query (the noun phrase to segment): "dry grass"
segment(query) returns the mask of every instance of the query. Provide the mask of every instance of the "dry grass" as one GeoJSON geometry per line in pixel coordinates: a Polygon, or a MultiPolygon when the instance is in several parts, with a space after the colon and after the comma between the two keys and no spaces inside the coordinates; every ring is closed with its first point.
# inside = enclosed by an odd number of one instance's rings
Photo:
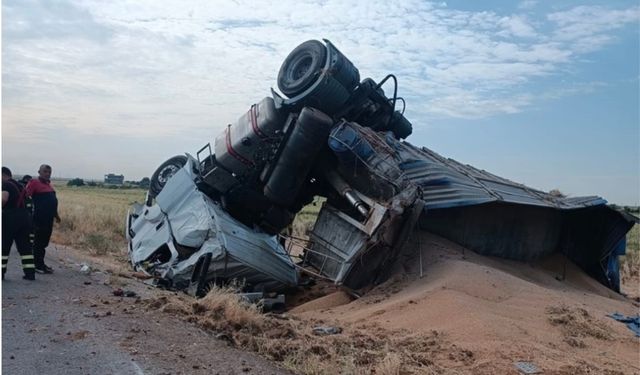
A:
{"type": "Polygon", "coordinates": [[[148,308],[179,316],[215,333],[218,338],[226,341],[232,346],[255,352],[297,373],[308,374],[394,374],[427,373],[439,374],[447,373],[445,369],[462,365],[471,365],[475,360],[472,353],[449,343],[440,333],[434,331],[429,334],[415,334],[404,331],[391,331],[376,325],[342,325],[343,333],[334,335],[319,336],[312,334],[312,328],[318,325],[333,325],[337,323],[280,315],[260,314],[258,307],[245,303],[235,294],[233,289],[214,287],[205,297],[197,301],[181,295],[168,294],[144,302],[148,308]]]}
{"type": "Polygon", "coordinates": [[[204,317],[216,325],[208,327],[218,331],[237,330],[242,329],[257,330],[261,329],[264,322],[259,306],[242,301],[232,287],[223,287],[213,286],[204,298],[198,300],[191,305],[193,314],[204,317]]]}
{"type": "Polygon", "coordinates": [[[387,354],[380,364],[379,364],[375,373],[385,375],[400,375],[402,367],[402,358],[398,354],[394,353],[389,353],[391,354],[387,354]]]}
{"type": "Polygon", "coordinates": [[[59,213],[63,222],[56,224],[52,237],[52,242],[59,244],[71,246],[78,249],[88,250],[95,255],[109,254],[114,255],[124,255],[126,247],[124,227],[126,213],[132,203],[136,201],[140,202],[144,201],[145,191],[140,189],[128,189],[124,190],[93,187],[68,187],[58,182],[55,186],[59,202],[59,213]]]}
{"type": "Polygon", "coordinates": [[[582,348],[586,348],[586,343],[581,339],[589,337],[604,340],[611,340],[612,338],[609,328],[602,322],[592,317],[587,310],[579,307],[571,307],[564,305],[559,306],[551,306],[547,308],[548,320],[552,325],[560,327],[564,336],[564,341],[571,346],[582,348]]]}

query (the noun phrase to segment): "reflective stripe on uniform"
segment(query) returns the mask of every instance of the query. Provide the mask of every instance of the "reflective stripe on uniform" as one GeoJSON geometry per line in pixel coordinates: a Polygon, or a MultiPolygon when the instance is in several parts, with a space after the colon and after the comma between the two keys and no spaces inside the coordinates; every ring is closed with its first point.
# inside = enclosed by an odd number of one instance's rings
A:
{"type": "Polygon", "coordinates": [[[21,258],[22,265],[23,269],[35,268],[34,261],[34,256],[31,254],[27,254],[29,255],[22,255],[21,258]]]}
{"type": "Polygon", "coordinates": [[[9,258],[9,256],[2,256],[2,260],[5,261],[3,260],[8,260],[9,258]]]}

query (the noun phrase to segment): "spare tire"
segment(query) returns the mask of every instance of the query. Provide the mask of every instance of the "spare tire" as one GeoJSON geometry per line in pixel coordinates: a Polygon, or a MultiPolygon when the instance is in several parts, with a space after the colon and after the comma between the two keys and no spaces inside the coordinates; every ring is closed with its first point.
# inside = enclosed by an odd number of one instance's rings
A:
{"type": "Polygon", "coordinates": [[[151,178],[150,184],[149,195],[155,197],[160,193],[170,178],[178,172],[185,165],[187,161],[187,157],[183,155],[178,155],[169,159],[160,165],[153,174],[151,178]]]}
{"type": "Polygon", "coordinates": [[[301,44],[292,51],[283,62],[278,74],[277,84],[281,92],[288,97],[293,97],[300,94],[310,87],[315,82],[326,63],[327,51],[327,47],[322,43],[316,40],[310,40],[301,44]]]}

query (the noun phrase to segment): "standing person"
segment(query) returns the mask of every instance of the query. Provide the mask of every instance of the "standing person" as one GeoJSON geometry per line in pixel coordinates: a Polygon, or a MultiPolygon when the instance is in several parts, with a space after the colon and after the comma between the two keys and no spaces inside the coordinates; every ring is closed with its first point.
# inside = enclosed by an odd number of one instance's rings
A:
{"type": "Polygon", "coordinates": [[[29,175],[25,175],[20,179],[19,183],[24,187],[25,187],[32,178],[33,177],[29,175]]]}
{"type": "Polygon", "coordinates": [[[49,165],[43,164],[38,171],[38,178],[30,180],[26,187],[27,195],[31,197],[33,201],[34,209],[33,221],[34,225],[35,237],[33,249],[33,254],[35,258],[35,270],[39,273],[49,274],[53,273],[53,269],[45,264],[44,259],[46,251],[52,232],[54,218],[59,224],[60,220],[58,213],[58,202],[55,191],[52,186],[50,181],[52,169],[49,165]]]}
{"type": "Polygon", "coordinates": [[[23,189],[20,184],[13,180],[11,171],[7,167],[2,167],[2,279],[4,280],[11,248],[14,241],[20,255],[24,274],[23,278],[27,280],[35,280],[34,258],[29,238],[31,231],[30,215],[24,205],[24,194],[23,189]]]}

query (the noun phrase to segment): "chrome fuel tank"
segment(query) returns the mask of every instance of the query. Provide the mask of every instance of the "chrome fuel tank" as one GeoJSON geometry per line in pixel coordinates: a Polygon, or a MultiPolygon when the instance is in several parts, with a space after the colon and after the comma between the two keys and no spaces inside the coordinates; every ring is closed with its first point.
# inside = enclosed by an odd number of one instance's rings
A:
{"type": "Polygon", "coordinates": [[[263,161],[260,156],[271,146],[278,132],[282,129],[285,119],[276,108],[272,98],[267,97],[253,106],[233,124],[228,125],[226,129],[215,139],[214,150],[217,163],[237,175],[243,175],[247,169],[260,165],[263,161]]]}

